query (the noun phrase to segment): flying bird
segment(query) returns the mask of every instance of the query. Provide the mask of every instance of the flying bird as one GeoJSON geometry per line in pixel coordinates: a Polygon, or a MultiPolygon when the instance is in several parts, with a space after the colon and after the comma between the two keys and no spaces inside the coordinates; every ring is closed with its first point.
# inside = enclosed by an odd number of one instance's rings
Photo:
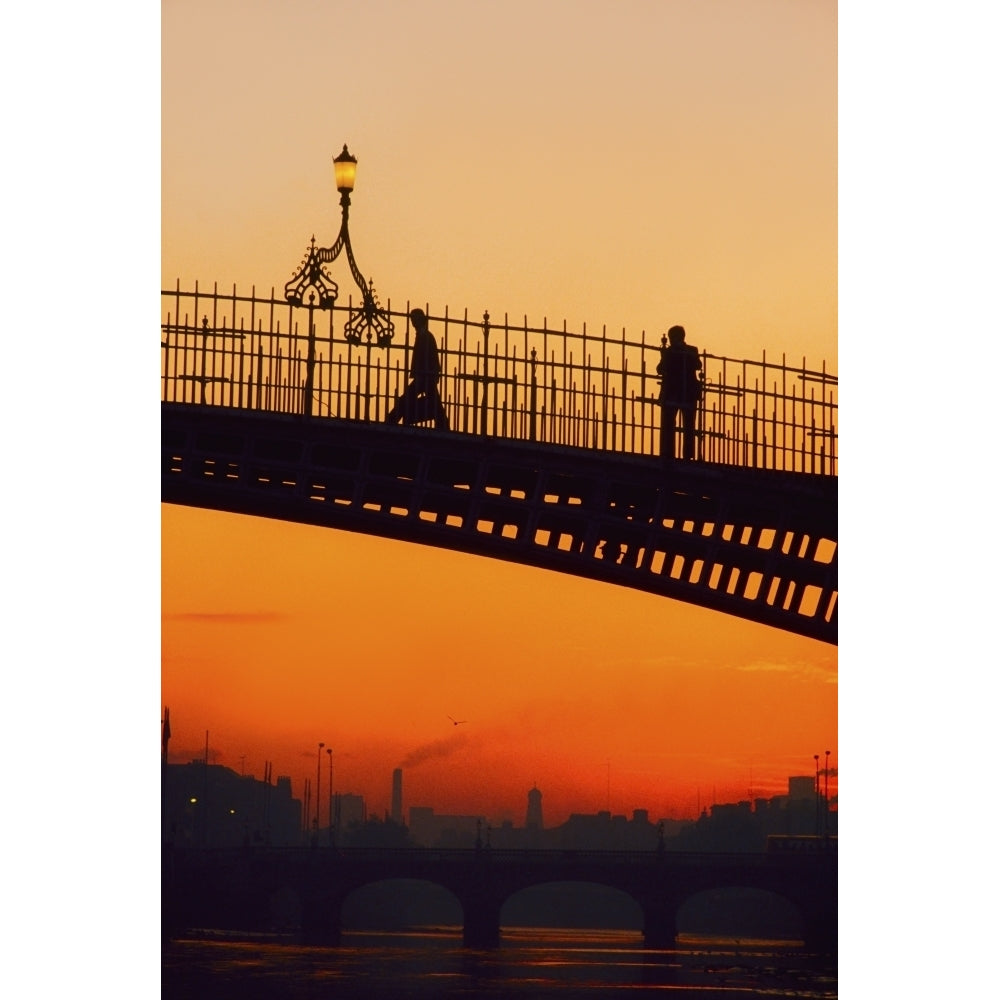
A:
{"type": "Polygon", "coordinates": [[[449,715],[447,716],[450,720],[456,726],[467,722],[467,720],[456,720],[449,715]]]}

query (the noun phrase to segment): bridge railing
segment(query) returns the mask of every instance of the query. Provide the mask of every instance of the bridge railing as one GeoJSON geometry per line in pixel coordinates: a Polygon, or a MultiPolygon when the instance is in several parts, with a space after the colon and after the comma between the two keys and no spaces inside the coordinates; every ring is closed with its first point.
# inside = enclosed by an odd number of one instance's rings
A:
{"type": "MultiPolygon", "coordinates": [[[[180,289],[161,292],[161,400],[364,421],[382,421],[406,383],[414,334],[408,318],[410,303],[401,311],[386,310],[396,329],[387,347],[371,339],[348,342],[343,329],[361,310],[354,302],[323,308],[258,294],[180,289]]],[[[658,455],[660,430],[659,381],[656,371],[661,343],[659,337],[634,339],[600,330],[536,327],[524,320],[434,313],[423,303],[443,363],[440,391],[453,432],[645,455],[658,455]]],[[[837,375],[787,361],[734,359],[701,352],[704,388],[698,410],[697,457],[712,463],[830,475],[837,473],[837,375]]]]}

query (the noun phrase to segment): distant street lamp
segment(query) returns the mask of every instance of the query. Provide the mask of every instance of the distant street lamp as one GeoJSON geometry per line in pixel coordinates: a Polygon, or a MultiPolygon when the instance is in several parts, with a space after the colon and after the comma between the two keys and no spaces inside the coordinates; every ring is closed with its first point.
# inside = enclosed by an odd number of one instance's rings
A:
{"type": "Polygon", "coordinates": [[[815,808],[816,812],[815,821],[815,832],[818,837],[820,833],[820,796],[819,773],[819,754],[814,754],[815,765],[816,773],[814,786],[815,798],[815,808]]]}
{"type": "Polygon", "coordinates": [[[829,835],[829,763],[830,751],[826,749],[825,754],[824,783],[824,834],[828,839],[829,835]]]}
{"type": "Polygon", "coordinates": [[[333,753],[332,748],[327,748],[327,752],[329,764],[328,799],[328,827],[331,831],[330,835],[332,839],[332,811],[333,789],[333,763],[332,759],[333,753]]]}
{"type": "Polygon", "coordinates": [[[321,756],[321,752],[325,745],[325,742],[319,742],[317,754],[317,781],[316,804],[316,829],[318,832],[319,826],[321,787],[321,774],[320,770],[321,756]]]}

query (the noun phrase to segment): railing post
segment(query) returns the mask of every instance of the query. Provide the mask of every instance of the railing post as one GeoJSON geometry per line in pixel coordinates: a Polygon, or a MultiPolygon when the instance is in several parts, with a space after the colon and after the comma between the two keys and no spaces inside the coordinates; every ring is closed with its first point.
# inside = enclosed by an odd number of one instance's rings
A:
{"type": "Polygon", "coordinates": [[[479,425],[479,432],[482,436],[486,436],[488,432],[488,391],[489,382],[488,373],[489,351],[488,347],[490,328],[488,311],[484,311],[482,327],[483,331],[483,366],[481,383],[482,387],[481,410],[479,425]]]}
{"type": "Polygon", "coordinates": [[[530,375],[529,418],[529,440],[533,441],[537,441],[537,388],[536,365],[536,349],[532,348],[530,354],[530,375]]]}
{"type": "Polygon", "coordinates": [[[305,386],[303,391],[304,395],[303,402],[303,415],[308,419],[312,414],[312,402],[315,360],[315,332],[313,320],[314,304],[314,293],[310,290],[308,304],[308,331],[305,386]]]}

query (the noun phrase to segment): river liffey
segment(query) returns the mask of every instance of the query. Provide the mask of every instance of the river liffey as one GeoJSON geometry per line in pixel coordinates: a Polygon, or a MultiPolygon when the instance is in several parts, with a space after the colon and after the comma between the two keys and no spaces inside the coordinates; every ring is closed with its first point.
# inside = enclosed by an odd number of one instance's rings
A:
{"type": "Polygon", "coordinates": [[[814,955],[786,942],[680,936],[675,950],[645,950],[637,932],[563,930],[546,928],[504,928],[500,948],[484,951],[463,948],[458,927],[403,933],[344,932],[340,947],[305,947],[289,943],[223,940],[210,937],[177,939],[163,947],[161,1000],[405,1000],[416,998],[548,998],[555,1000],[613,1000],[620,998],[666,997],[675,1000],[732,1000],[738,998],[828,1000],[837,996],[836,957],[814,955]]]}

